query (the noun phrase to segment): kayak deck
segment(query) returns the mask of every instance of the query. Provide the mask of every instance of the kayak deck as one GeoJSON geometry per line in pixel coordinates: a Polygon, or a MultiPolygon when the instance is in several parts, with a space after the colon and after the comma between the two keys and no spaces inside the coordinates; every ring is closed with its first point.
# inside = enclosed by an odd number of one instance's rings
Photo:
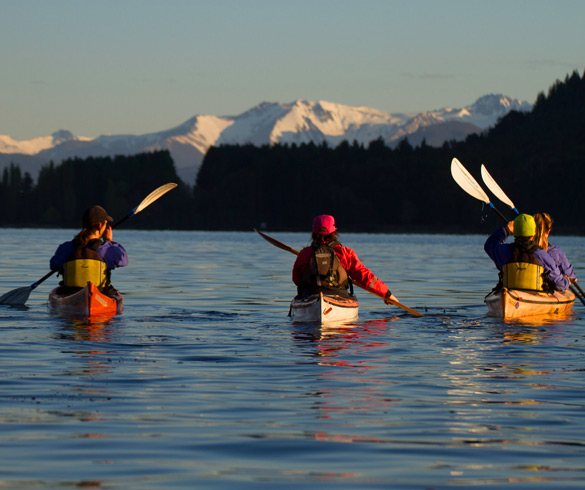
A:
{"type": "Polygon", "coordinates": [[[290,310],[290,315],[293,321],[298,322],[316,322],[320,323],[339,322],[349,322],[357,320],[359,311],[359,304],[356,298],[346,298],[336,295],[327,295],[322,292],[302,298],[296,298],[292,300],[290,310]]]}
{"type": "Polygon", "coordinates": [[[71,288],[57,287],[49,294],[49,307],[54,311],[64,314],[84,316],[88,317],[113,315],[121,313],[123,304],[122,296],[117,292],[111,296],[103,293],[93,283],[89,282],[86,286],[76,291],[72,291],[71,288]]]}
{"type": "Polygon", "coordinates": [[[505,319],[517,319],[525,317],[541,315],[554,315],[566,313],[571,310],[575,301],[575,296],[570,290],[564,291],[545,292],[518,290],[503,288],[503,289],[489,293],[484,300],[488,308],[488,315],[505,319]]]}

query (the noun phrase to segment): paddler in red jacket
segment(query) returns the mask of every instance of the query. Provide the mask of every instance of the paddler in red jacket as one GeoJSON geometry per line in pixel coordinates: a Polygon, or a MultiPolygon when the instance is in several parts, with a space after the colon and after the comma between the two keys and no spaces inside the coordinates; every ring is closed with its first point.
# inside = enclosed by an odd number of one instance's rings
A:
{"type": "Polygon", "coordinates": [[[338,235],[334,217],[329,215],[319,215],[313,219],[312,244],[300,251],[293,267],[292,278],[298,289],[298,297],[303,297],[323,291],[346,297],[352,295],[351,280],[358,282],[367,289],[383,297],[397,302],[398,300],[390,291],[387,285],[376,277],[359,259],[354,251],[338,242],[338,235]]]}

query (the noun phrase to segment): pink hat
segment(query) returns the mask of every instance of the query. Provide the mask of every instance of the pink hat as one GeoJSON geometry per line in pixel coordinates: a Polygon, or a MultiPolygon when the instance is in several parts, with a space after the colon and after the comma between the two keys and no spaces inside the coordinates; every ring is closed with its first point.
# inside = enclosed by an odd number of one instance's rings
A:
{"type": "Polygon", "coordinates": [[[334,232],[338,229],[335,226],[335,220],[333,216],[327,215],[319,215],[314,218],[313,223],[313,233],[322,234],[329,234],[334,232]]]}

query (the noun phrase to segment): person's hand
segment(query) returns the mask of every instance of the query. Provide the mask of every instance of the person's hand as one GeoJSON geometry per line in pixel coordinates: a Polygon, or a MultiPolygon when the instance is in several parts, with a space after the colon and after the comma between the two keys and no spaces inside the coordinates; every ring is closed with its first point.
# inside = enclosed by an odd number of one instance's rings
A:
{"type": "Polygon", "coordinates": [[[512,235],[514,231],[514,222],[512,219],[506,226],[507,232],[508,230],[509,235],[512,235]]]}
{"type": "Polygon", "coordinates": [[[112,229],[110,225],[106,225],[106,228],[104,232],[103,237],[106,241],[113,241],[113,233],[112,229]]]}
{"type": "Polygon", "coordinates": [[[398,302],[400,301],[389,291],[388,291],[384,297],[384,302],[387,304],[392,304],[391,301],[398,302]]]}

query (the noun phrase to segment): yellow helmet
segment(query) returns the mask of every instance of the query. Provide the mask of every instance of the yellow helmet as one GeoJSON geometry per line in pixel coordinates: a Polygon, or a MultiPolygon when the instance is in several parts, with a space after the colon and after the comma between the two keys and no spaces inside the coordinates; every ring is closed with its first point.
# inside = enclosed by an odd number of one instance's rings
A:
{"type": "Polygon", "coordinates": [[[531,237],[535,235],[536,231],[536,224],[533,216],[526,214],[520,214],[515,218],[514,223],[514,237],[531,237]]]}

